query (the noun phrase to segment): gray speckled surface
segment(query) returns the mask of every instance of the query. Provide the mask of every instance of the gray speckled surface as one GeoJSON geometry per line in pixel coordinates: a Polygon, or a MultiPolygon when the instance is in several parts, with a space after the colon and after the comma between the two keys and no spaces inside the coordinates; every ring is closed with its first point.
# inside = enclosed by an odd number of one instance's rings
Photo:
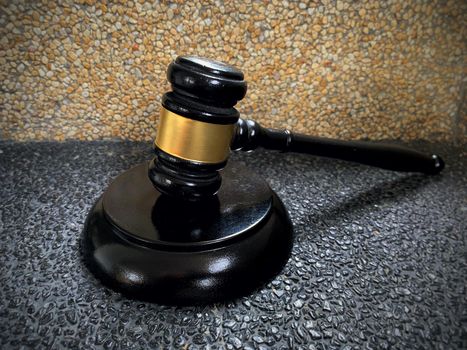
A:
{"type": "Polygon", "coordinates": [[[260,349],[441,348],[462,348],[467,346],[466,260],[467,184],[465,147],[442,145],[417,144],[418,149],[436,151],[445,156],[447,167],[441,176],[427,177],[420,175],[396,173],[343,162],[300,155],[261,152],[235,156],[263,175],[283,200],[291,215],[297,233],[293,254],[281,275],[255,294],[230,303],[198,307],[177,308],[129,300],[103,287],[84,266],[80,258],[78,240],[87,212],[109,182],[122,171],[150,157],[150,144],[141,143],[107,142],[81,143],[22,143],[0,142],[0,348],[35,348],[68,349],[85,348],[125,349],[168,348],[197,349],[260,349]]]}

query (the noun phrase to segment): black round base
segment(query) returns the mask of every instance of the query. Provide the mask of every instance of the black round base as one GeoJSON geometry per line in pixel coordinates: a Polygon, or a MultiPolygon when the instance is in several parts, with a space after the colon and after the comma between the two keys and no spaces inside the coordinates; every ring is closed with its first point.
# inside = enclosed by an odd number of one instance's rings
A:
{"type": "Polygon", "coordinates": [[[169,304],[199,304],[231,299],[252,292],[278,274],[288,259],[292,246],[292,227],[289,217],[280,200],[263,179],[240,164],[232,162],[222,171],[222,185],[218,193],[212,200],[196,203],[175,201],[159,193],[153,186],[148,177],[148,163],[140,164],[117,177],[93,207],[86,221],[82,238],[82,248],[85,262],[92,272],[110,287],[136,298],[169,304]]]}

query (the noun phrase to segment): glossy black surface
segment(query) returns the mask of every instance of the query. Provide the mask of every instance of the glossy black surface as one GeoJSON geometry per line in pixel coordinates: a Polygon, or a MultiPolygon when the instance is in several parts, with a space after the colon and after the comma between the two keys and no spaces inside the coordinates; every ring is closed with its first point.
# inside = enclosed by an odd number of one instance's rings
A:
{"type": "Polygon", "coordinates": [[[178,94],[197,100],[211,106],[226,107],[232,107],[246,95],[247,86],[243,74],[240,70],[223,63],[205,58],[190,56],[180,56],[168,66],[167,77],[172,86],[173,91],[178,94]]]}
{"type": "Polygon", "coordinates": [[[82,248],[86,263],[96,276],[110,287],[137,298],[163,303],[190,304],[206,303],[238,297],[254,290],[276,275],[286,262],[292,248],[292,228],[290,220],[280,200],[262,179],[239,164],[234,162],[223,171],[223,184],[217,196],[208,202],[180,203],[160,194],[152,185],[147,176],[148,164],[144,163],[121,174],[109,187],[90,212],[83,231],[82,248]]]}
{"type": "Polygon", "coordinates": [[[195,120],[217,124],[233,124],[239,119],[239,113],[234,107],[224,107],[214,106],[206,103],[206,101],[200,101],[193,98],[187,98],[186,96],[178,94],[175,91],[166,93],[163,95],[161,103],[165,108],[179,115],[195,120]]]}
{"type": "Polygon", "coordinates": [[[273,194],[268,185],[256,174],[250,173],[248,178],[246,169],[242,166],[229,164],[222,172],[225,180],[219,192],[209,200],[194,203],[175,200],[168,196],[162,195],[155,189],[147,178],[148,164],[140,164],[117,177],[111,184],[103,195],[103,206],[107,217],[111,222],[129,235],[144,242],[159,246],[175,246],[188,249],[225,242],[247,232],[250,228],[261,224],[271,212],[273,199],[273,194]]]}
{"type": "Polygon", "coordinates": [[[247,86],[241,71],[233,67],[217,61],[191,56],[180,56],[168,66],[167,77],[174,91],[163,94],[162,105],[169,110],[177,114],[193,119],[216,124],[233,124],[239,119],[239,113],[233,106],[246,95],[247,86]]]}
{"type": "Polygon", "coordinates": [[[244,81],[244,75],[242,71],[232,66],[216,60],[194,56],[178,56],[174,63],[190,67],[194,70],[199,70],[203,72],[203,74],[210,74],[214,76],[219,76],[237,81],[244,81]]]}
{"type": "Polygon", "coordinates": [[[148,171],[149,178],[153,184],[160,192],[177,199],[181,201],[196,201],[202,199],[211,198],[219,190],[222,181],[220,171],[226,164],[226,162],[210,164],[194,162],[173,156],[155,147],[154,149],[155,157],[150,163],[148,171]]]}
{"type": "Polygon", "coordinates": [[[291,132],[287,130],[279,130],[264,128],[254,121],[240,119],[237,124],[235,136],[231,148],[235,150],[251,151],[259,147],[286,152],[304,153],[313,155],[340,159],[396,171],[413,172],[420,172],[428,174],[437,174],[444,169],[444,161],[440,156],[433,154],[427,154],[408,148],[397,145],[384,144],[361,141],[347,141],[304,135],[291,132]]]}

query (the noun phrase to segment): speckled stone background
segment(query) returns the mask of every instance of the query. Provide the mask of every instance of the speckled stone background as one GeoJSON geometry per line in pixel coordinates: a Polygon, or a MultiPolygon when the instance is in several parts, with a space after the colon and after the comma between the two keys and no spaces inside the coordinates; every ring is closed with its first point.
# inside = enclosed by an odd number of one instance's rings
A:
{"type": "Polygon", "coordinates": [[[218,1],[203,2],[181,1],[122,1],[118,2],[84,1],[2,1],[0,6],[0,138],[18,140],[45,140],[121,138],[135,140],[149,140],[154,137],[160,97],[169,87],[165,80],[165,71],[169,62],[179,54],[194,54],[223,60],[243,69],[249,82],[249,94],[238,106],[245,117],[257,119],[266,126],[288,128],[318,135],[345,138],[466,140],[467,106],[463,106],[466,64],[467,2],[462,0],[438,1],[397,0],[379,1],[218,1]]]}
{"type": "Polygon", "coordinates": [[[79,239],[86,215],[112,178],[131,166],[151,158],[151,143],[108,142],[23,143],[0,142],[0,349],[184,349],[306,350],[363,349],[467,349],[467,253],[466,246],[467,224],[467,148],[440,144],[412,143],[419,150],[439,153],[445,157],[447,168],[438,176],[399,173],[328,159],[272,152],[257,152],[232,156],[264,177],[277,192],[291,215],[296,235],[292,256],[281,274],[263,288],[249,296],[230,302],[205,306],[177,308],[130,300],[102,286],[81,262],[79,239]]]}

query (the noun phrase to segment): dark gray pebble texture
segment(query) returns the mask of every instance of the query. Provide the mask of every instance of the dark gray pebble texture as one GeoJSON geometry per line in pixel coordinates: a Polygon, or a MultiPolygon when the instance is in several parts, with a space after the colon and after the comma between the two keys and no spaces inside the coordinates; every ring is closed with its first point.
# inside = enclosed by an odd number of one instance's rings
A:
{"type": "Polygon", "coordinates": [[[296,234],[292,257],[280,275],[254,294],[232,302],[193,307],[172,307],[131,300],[102,286],[82,263],[79,248],[79,238],[88,211],[112,179],[121,172],[151,157],[151,144],[122,142],[13,143],[3,141],[0,147],[0,349],[362,349],[459,349],[467,347],[466,261],[467,165],[465,146],[418,143],[412,145],[420,150],[439,153],[446,159],[447,167],[440,176],[397,173],[345,162],[308,156],[261,151],[233,156],[264,176],[283,201],[291,216],[296,234]]]}

